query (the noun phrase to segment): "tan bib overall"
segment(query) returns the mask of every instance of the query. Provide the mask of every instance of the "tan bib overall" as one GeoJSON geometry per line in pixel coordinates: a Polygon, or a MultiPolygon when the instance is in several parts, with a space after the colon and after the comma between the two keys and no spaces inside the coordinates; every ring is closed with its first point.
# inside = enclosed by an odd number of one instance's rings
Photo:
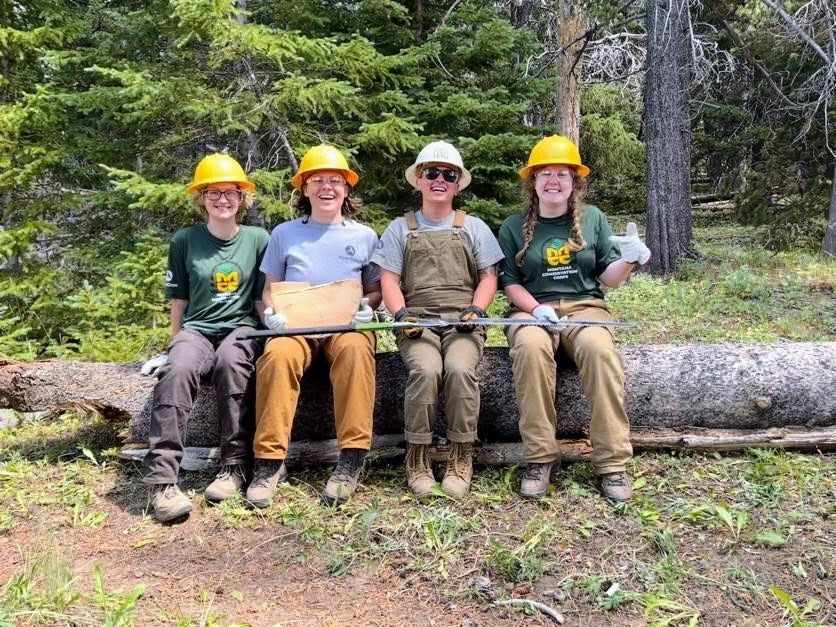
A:
{"type": "MultiPolygon", "coordinates": [[[[452,328],[439,331],[425,331],[421,338],[410,339],[398,332],[396,339],[401,355],[409,371],[405,392],[404,415],[406,441],[415,444],[430,444],[440,388],[443,383],[447,421],[447,438],[452,442],[470,443],[475,440],[479,409],[479,391],[476,369],[485,341],[484,329],[477,329],[471,333],[461,333],[452,328]]],[[[477,266],[469,244],[462,230],[466,213],[457,210],[451,230],[421,232],[413,211],[405,215],[409,231],[406,237],[401,283],[406,305],[412,312],[430,316],[453,315],[470,305],[479,279],[477,266]]]]}

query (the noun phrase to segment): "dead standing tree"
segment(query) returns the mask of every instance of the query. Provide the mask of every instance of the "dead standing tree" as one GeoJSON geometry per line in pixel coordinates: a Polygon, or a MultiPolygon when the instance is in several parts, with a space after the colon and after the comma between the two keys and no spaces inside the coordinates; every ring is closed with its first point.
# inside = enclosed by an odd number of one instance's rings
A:
{"type": "Polygon", "coordinates": [[[652,252],[651,271],[657,275],[674,272],[680,259],[691,255],[692,227],[690,158],[691,154],[691,134],[689,110],[691,74],[690,20],[688,0],[648,0],[645,19],[647,35],[647,68],[645,80],[645,131],[648,186],[647,205],[647,243],[652,252]]]}
{"type": "Polygon", "coordinates": [[[813,117],[821,112],[824,118],[823,126],[826,138],[827,148],[833,160],[830,201],[827,213],[827,224],[822,244],[822,253],[831,256],[836,256],[836,150],[830,138],[831,124],[829,118],[829,110],[836,97],[836,9],[831,0],[813,0],[805,3],[792,14],[788,13],[780,3],[773,0],[762,0],[763,3],[779,16],[785,24],[789,36],[795,39],[800,39],[806,49],[823,63],[822,67],[805,80],[793,96],[803,104],[799,105],[807,119],[804,131],[811,129],[813,117]]]}

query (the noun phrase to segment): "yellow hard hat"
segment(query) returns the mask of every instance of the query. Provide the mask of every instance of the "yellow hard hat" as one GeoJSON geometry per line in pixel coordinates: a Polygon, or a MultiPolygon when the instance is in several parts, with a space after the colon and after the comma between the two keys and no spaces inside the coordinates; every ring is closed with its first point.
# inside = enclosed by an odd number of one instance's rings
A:
{"type": "Polygon", "coordinates": [[[337,148],[327,145],[319,145],[309,149],[303,156],[297,172],[291,179],[291,183],[295,189],[301,189],[305,178],[312,172],[320,170],[332,170],[341,172],[349,185],[353,188],[359,180],[359,175],[350,169],[344,156],[337,148]]]}
{"type": "Polygon", "coordinates": [[[533,170],[546,165],[562,165],[571,166],[579,177],[583,178],[589,175],[590,169],[582,163],[577,145],[568,138],[560,135],[554,135],[541,139],[534,147],[530,153],[527,165],[519,171],[520,178],[529,179],[533,170]]]}
{"type": "Polygon", "coordinates": [[[210,184],[219,183],[237,183],[242,190],[251,191],[255,190],[255,185],[248,180],[240,164],[233,158],[228,155],[220,153],[214,153],[203,158],[196,167],[192,183],[187,188],[187,193],[191,194],[210,184]]]}

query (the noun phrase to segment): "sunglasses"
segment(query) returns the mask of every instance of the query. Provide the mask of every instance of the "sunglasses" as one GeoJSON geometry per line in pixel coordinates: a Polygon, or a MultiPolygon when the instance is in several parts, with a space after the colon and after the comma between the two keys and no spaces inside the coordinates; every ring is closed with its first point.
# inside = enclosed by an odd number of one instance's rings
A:
{"type": "Polygon", "coordinates": [[[435,167],[430,167],[423,170],[421,174],[422,178],[431,181],[436,180],[440,174],[447,183],[455,183],[459,181],[460,177],[460,173],[454,170],[435,167]]]}

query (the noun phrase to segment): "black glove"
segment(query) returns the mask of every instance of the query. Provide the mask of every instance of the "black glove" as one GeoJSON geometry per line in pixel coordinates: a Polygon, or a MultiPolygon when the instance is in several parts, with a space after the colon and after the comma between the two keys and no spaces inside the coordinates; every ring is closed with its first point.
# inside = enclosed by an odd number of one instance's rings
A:
{"type": "MultiPolygon", "coordinates": [[[[393,314],[396,322],[412,322],[416,323],[420,321],[419,316],[411,312],[405,307],[403,307],[393,314]]],[[[405,327],[400,329],[407,338],[414,339],[421,337],[423,333],[423,327],[405,327]]]]}
{"type": "MultiPolygon", "coordinates": [[[[482,318],[486,317],[485,311],[479,307],[471,304],[460,312],[458,318],[460,321],[464,322],[478,318],[482,318]]],[[[458,331],[464,333],[470,333],[475,329],[475,325],[469,324],[457,324],[455,328],[458,331]]]]}

